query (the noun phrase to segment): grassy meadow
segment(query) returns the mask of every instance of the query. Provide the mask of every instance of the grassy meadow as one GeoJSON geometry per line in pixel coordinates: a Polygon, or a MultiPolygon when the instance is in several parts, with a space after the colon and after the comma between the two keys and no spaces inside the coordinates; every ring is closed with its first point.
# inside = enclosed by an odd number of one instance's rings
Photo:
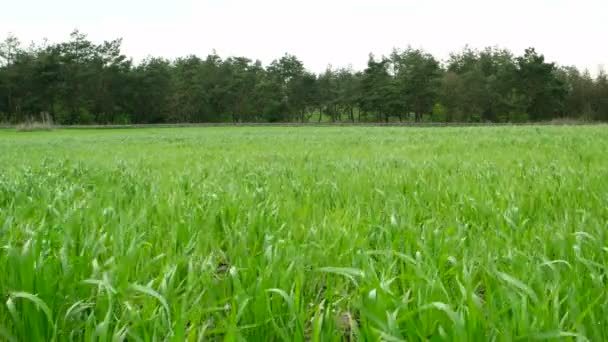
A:
{"type": "Polygon", "coordinates": [[[608,126],[570,127],[480,127],[458,128],[349,127],[245,127],[67,130],[40,132],[0,131],[0,341],[181,341],[220,340],[277,341],[411,341],[564,340],[608,340],[608,126]]]}

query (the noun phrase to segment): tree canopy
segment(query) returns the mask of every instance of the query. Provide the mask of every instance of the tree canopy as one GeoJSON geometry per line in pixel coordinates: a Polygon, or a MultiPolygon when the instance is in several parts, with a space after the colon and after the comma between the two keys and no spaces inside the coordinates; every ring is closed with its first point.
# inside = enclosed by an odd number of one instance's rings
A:
{"type": "Polygon", "coordinates": [[[285,54],[265,67],[260,61],[238,56],[223,58],[214,53],[206,57],[188,56],[171,60],[153,56],[137,64],[122,53],[120,39],[95,44],[82,32],[74,31],[66,42],[51,44],[47,42],[24,47],[15,36],[9,35],[0,45],[0,122],[16,123],[46,115],[61,124],[191,123],[212,122],[286,122],[335,121],[364,122],[383,121],[522,122],[569,118],[608,121],[608,78],[603,71],[596,77],[570,66],[563,67],[546,61],[544,56],[532,47],[519,56],[500,48],[473,49],[466,47],[443,62],[421,49],[396,49],[388,56],[376,57],[370,53],[367,67],[359,72],[350,68],[330,68],[319,74],[311,73],[296,56],[285,54]]]}

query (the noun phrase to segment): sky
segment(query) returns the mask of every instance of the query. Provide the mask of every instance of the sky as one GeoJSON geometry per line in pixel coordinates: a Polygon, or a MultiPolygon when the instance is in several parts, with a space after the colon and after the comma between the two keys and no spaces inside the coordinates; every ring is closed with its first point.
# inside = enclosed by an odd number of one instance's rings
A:
{"type": "Polygon", "coordinates": [[[329,65],[336,67],[351,66],[358,71],[365,67],[370,52],[377,56],[389,54],[393,48],[422,48],[444,61],[451,52],[458,51],[467,45],[474,48],[497,46],[507,48],[516,54],[522,54],[525,48],[533,46],[550,61],[589,70],[595,74],[601,65],[608,68],[608,0],[305,0],[96,0],[5,0],[0,6],[0,36],[2,40],[10,31],[27,45],[30,41],[41,42],[44,37],[53,43],[67,40],[71,31],[78,29],[95,42],[123,38],[123,52],[137,62],[148,56],[174,58],[191,54],[205,56],[215,49],[221,57],[243,56],[269,63],[287,53],[297,55],[309,70],[320,73],[329,65]]]}

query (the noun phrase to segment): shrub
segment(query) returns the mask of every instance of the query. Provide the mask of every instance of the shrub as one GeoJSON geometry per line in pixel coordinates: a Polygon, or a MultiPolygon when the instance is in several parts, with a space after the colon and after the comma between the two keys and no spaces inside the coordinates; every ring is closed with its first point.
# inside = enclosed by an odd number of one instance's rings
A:
{"type": "Polygon", "coordinates": [[[511,112],[509,115],[509,122],[514,123],[523,123],[528,122],[529,118],[528,114],[524,112],[511,112]]]}
{"type": "Polygon", "coordinates": [[[81,108],[78,114],[78,118],[77,123],[84,124],[90,124],[94,123],[95,119],[95,117],[90,111],[85,108],[81,108]]]}
{"type": "Polygon", "coordinates": [[[126,125],[131,124],[131,120],[128,114],[124,113],[123,113],[116,115],[113,119],[113,120],[112,124],[119,125],[126,125]]]}
{"type": "Polygon", "coordinates": [[[435,122],[446,122],[447,120],[447,112],[446,108],[442,104],[438,103],[433,106],[432,115],[432,121],[435,122]]]}

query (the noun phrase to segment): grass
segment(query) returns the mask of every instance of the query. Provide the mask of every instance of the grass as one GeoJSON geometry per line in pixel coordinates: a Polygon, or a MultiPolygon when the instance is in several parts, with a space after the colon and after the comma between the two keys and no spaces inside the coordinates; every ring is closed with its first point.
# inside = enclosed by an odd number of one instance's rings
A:
{"type": "Polygon", "coordinates": [[[53,121],[51,117],[48,113],[41,113],[39,120],[31,118],[15,126],[17,132],[23,132],[44,131],[51,131],[54,127],[53,121]]]}
{"type": "Polygon", "coordinates": [[[219,339],[284,341],[379,340],[608,340],[608,131],[605,126],[557,127],[405,128],[357,127],[193,128],[28,132],[0,131],[0,340],[18,341],[69,340],[190,341],[219,339]]]}

